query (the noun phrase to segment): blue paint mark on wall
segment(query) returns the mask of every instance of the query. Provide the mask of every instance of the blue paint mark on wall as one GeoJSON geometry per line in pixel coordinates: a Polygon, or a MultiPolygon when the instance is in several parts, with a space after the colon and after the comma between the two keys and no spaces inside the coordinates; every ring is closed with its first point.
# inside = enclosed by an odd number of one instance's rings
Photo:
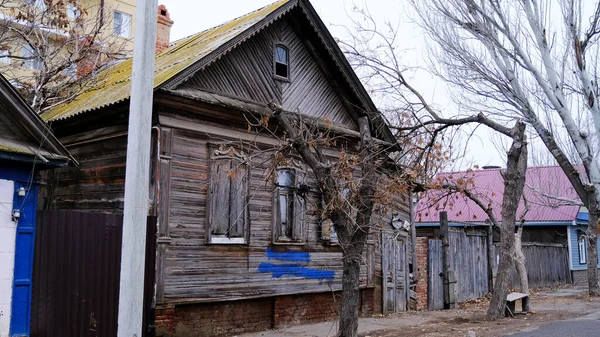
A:
{"type": "Polygon", "coordinates": [[[288,262],[283,264],[271,263],[261,263],[258,268],[258,272],[263,273],[271,273],[274,278],[279,278],[285,276],[300,277],[308,279],[332,281],[335,276],[335,272],[331,270],[325,270],[308,268],[304,265],[310,263],[311,259],[310,254],[306,252],[288,251],[279,252],[268,248],[266,251],[266,255],[268,260],[288,262]]]}
{"type": "Polygon", "coordinates": [[[266,251],[266,255],[269,260],[273,260],[293,262],[302,263],[310,263],[310,257],[309,253],[305,252],[301,252],[289,251],[280,252],[274,251],[269,248],[266,251]]]}
{"type": "Polygon", "coordinates": [[[265,273],[272,273],[274,278],[279,278],[283,276],[291,276],[302,277],[307,279],[326,280],[333,280],[335,273],[334,271],[305,268],[297,264],[281,264],[281,265],[269,263],[261,263],[258,268],[258,272],[265,273]]]}

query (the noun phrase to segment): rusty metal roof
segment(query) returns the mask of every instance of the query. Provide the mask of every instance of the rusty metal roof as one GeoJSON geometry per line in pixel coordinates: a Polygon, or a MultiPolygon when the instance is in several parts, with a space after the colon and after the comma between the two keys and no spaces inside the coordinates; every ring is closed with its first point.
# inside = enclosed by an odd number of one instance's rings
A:
{"type": "MultiPolygon", "coordinates": [[[[244,39],[240,39],[239,43],[255,34],[261,29],[254,27],[286,4],[296,4],[294,0],[281,0],[272,4],[221,25],[180,40],[156,55],[154,85],[155,89],[177,76],[185,75],[185,79],[198,70],[194,66],[205,59],[209,59],[209,55],[221,48],[226,48],[225,52],[236,46],[227,44],[244,33],[244,39]]],[[[59,105],[41,114],[42,118],[47,121],[62,120],[83,113],[121,102],[130,98],[131,87],[132,59],[127,59],[98,73],[98,83],[92,88],[81,94],[72,101],[59,105]]],[[[206,66],[214,60],[207,60],[202,66],[206,66]]]]}

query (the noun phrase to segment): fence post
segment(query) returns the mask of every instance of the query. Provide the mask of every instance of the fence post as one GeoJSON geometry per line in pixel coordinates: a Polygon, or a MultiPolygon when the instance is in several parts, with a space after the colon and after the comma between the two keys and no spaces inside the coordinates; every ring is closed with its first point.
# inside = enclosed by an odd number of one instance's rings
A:
{"type": "Polygon", "coordinates": [[[444,305],[444,309],[450,309],[455,308],[455,291],[456,275],[451,271],[449,262],[450,254],[449,250],[448,223],[447,212],[443,211],[440,214],[440,234],[442,241],[442,262],[443,284],[444,305]]]}
{"type": "Polygon", "coordinates": [[[493,281],[494,283],[493,276],[494,257],[493,234],[493,223],[490,222],[487,231],[487,249],[488,271],[488,292],[493,292],[493,281]]]}

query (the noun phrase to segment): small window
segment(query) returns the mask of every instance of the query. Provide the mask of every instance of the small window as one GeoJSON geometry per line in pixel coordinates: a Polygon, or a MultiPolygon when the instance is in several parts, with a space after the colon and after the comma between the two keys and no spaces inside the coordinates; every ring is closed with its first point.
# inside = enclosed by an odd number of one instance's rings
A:
{"type": "Polygon", "coordinates": [[[40,70],[42,67],[42,62],[37,51],[33,49],[30,45],[25,45],[22,49],[22,56],[24,60],[24,67],[29,69],[40,70]]]}
{"type": "Polygon", "coordinates": [[[114,11],[114,34],[122,37],[129,38],[130,36],[131,19],[131,15],[117,11],[114,11]]]}
{"type": "Polygon", "coordinates": [[[0,64],[10,64],[10,55],[9,50],[3,49],[5,50],[0,50],[0,64]]]}
{"type": "Polygon", "coordinates": [[[275,191],[275,202],[274,213],[275,217],[274,240],[277,242],[304,242],[303,229],[305,207],[305,198],[297,193],[298,175],[302,173],[292,168],[280,168],[277,172],[277,179],[275,191]]]}
{"type": "Polygon", "coordinates": [[[209,243],[242,244],[246,242],[246,229],[248,222],[247,191],[248,193],[248,169],[246,164],[235,155],[240,153],[229,147],[226,151],[215,150],[216,155],[211,159],[210,176],[209,205],[208,215],[209,223],[209,243]]]}
{"type": "Polygon", "coordinates": [[[25,0],[24,2],[28,5],[36,7],[43,9],[47,8],[46,7],[44,0],[25,0]]]}
{"type": "Polygon", "coordinates": [[[67,3],[67,8],[66,12],[67,16],[70,20],[74,20],[78,18],[80,16],[80,12],[78,8],[74,5],[69,3],[68,5],[67,3]]]}
{"type": "Polygon", "coordinates": [[[587,250],[586,245],[587,241],[585,235],[581,234],[580,234],[578,238],[579,263],[582,264],[586,264],[587,262],[587,250]]]}
{"type": "Polygon", "coordinates": [[[282,78],[289,79],[289,56],[288,49],[282,46],[277,45],[275,49],[275,75],[282,78]]]}
{"type": "Polygon", "coordinates": [[[68,79],[72,79],[76,77],[77,75],[77,64],[73,64],[75,63],[71,64],[63,70],[62,74],[68,79]]]}

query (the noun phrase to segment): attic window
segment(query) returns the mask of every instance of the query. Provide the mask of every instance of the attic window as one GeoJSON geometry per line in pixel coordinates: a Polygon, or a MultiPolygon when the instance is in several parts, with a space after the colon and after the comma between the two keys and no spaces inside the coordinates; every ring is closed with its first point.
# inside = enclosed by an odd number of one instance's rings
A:
{"type": "Polygon", "coordinates": [[[275,48],[275,75],[280,78],[289,79],[289,53],[287,48],[278,44],[275,48]]]}

